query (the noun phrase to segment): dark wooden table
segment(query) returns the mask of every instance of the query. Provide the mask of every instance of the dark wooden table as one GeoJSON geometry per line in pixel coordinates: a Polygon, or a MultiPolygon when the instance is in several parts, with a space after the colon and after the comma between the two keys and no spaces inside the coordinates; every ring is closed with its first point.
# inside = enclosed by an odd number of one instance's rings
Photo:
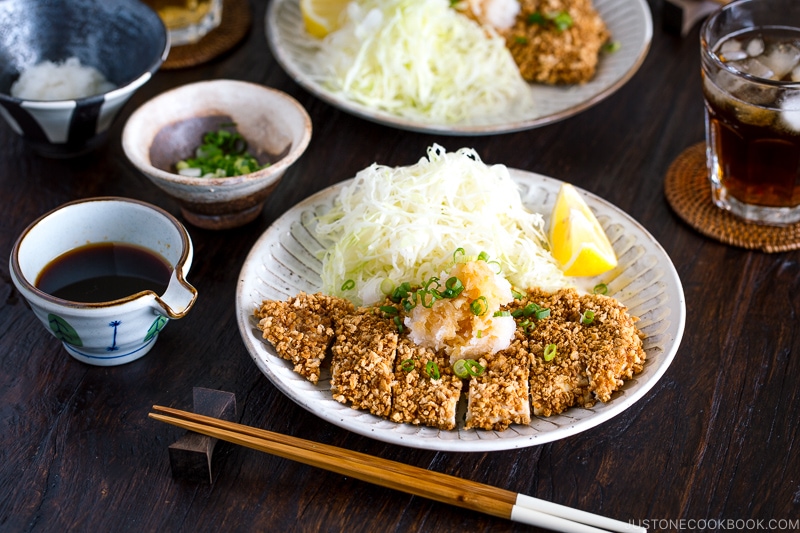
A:
{"type": "Polygon", "coordinates": [[[226,443],[215,452],[213,485],[173,479],[166,448],[184,432],[146,418],[152,404],[191,409],[193,386],[235,392],[241,422],[501,487],[622,520],[640,522],[652,530],[733,529],[734,525],[797,526],[800,509],[800,253],[767,254],[729,247],[699,235],[672,212],[663,195],[663,181],[671,161],[704,136],[697,29],[684,39],[661,30],[661,0],[650,0],[656,31],[648,57],[631,81],[608,99],[573,118],[541,128],[513,134],[467,138],[409,133],[364,121],[334,109],[306,92],[288,77],[271,56],[264,35],[265,2],[253,2],[253,27],[244,41],[223,57],[198,67],[160,72],[137,93],[113,128],[109,144],[88,158],[50,161],[36,156],[4,123],[0,129],[0,302],[0,531],[524,531],[528,528],[500,519],[414,497],[226,443]],[[484,160],[567,180],[599,195],[626,211],[652,233],[672,258],[684,286],[688,316],[681,348],[665,375],[642,400],[620,415],[588,431],[551,443],[517,450],[486,453],[433,452],[385,444],[330,425],[293,403],[260,373],[242,343],[235,319],[234,293],[242,262],[259,235],[283,212],[315,191],[347,178],[374,162],[399,166],[417,161],[434,141],[449,150],[474,146],[484,160]],[[129,113],[150,97],[179,84],[214,78],[244,79],[287,91],[307,107],[314,124],[313,138],[304,156],[290,171],[257,220],[239,229],[217,232],[189,227],[197,252],[189,277],[201,294],[189,317],[169,325],[150,354],[128,365],[104,369],[74,361],[37,321],[10,281],[7,259],[16,236],[37,216],[69,200],[104,195],[119,195],[151,202],[179,215],[178,207],[128,164],[120,145],[120,132],[129,113]]]}

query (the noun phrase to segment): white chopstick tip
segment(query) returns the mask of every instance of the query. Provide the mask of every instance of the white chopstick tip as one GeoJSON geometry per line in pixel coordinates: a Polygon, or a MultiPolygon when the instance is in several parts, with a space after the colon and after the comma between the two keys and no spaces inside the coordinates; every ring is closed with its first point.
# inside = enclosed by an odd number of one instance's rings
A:
{"type": "Polygon", "coordinates": [[[617,520],[546,501],[522,494],[517,494],[516,503],[512,511],[518,508],[546,514],[576,523],[589,528],[581,531],[601,531],[606,532],[611,531],[619,533],[647,533],[646,529],[638,525],[617,520]]]}

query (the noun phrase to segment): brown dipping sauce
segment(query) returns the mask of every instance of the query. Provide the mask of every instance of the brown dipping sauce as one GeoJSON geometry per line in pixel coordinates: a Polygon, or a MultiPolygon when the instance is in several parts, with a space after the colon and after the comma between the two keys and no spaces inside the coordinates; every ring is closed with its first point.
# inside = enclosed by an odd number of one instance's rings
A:
{"type": "Polygon", "coordinates": [[[112,243],[108,242],[85,245],[66,252],[48,263],[36,279],[35,286],[44,292],[58,298],[75,302],[90,303],[98,303],[120,299],[143,291],[150,290],[157,294],[163,294],[168,286],[172,269],[166,260],[159,255],[147,249],[126,243],[112,243]]]}

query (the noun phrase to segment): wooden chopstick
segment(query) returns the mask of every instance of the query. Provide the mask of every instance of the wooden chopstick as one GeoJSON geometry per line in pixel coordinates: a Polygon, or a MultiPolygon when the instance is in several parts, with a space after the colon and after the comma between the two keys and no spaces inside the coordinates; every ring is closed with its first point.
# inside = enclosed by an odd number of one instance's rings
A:
{"type": "Polygon", "coordinates": [[[647,530],[634,525],[585,512],[498,488],[357,452],[293,437],[162,406],[153,406],[153,410],[161,412],[148,414],[151,418],[223,440],[386,487],[434,500],[527,524],[564,532],[599,532],[603,531],[642,532],[647,530]]]}

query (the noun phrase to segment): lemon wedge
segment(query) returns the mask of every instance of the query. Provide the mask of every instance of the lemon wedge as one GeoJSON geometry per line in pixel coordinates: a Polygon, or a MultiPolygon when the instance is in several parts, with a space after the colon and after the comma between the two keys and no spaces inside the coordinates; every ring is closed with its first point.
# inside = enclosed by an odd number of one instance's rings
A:
{"type": "Polygon", "coordinates": [[[322,38],[331,32],[338,28],[340,15],[344,10],[350,0],[300,0],[300,8],[305,27],[309,34],[317,38],[322,38]]]}
{"type": "Polygon", "coordinates": [[[583,199],[572,185],[565,183],[560,188],[551,216],[549,236],[552,254],[560,264],[565,275],[586,277],[599,275],[612,269],[617,265],[617,257],[605,232],[595,216],[583,199]]]}

